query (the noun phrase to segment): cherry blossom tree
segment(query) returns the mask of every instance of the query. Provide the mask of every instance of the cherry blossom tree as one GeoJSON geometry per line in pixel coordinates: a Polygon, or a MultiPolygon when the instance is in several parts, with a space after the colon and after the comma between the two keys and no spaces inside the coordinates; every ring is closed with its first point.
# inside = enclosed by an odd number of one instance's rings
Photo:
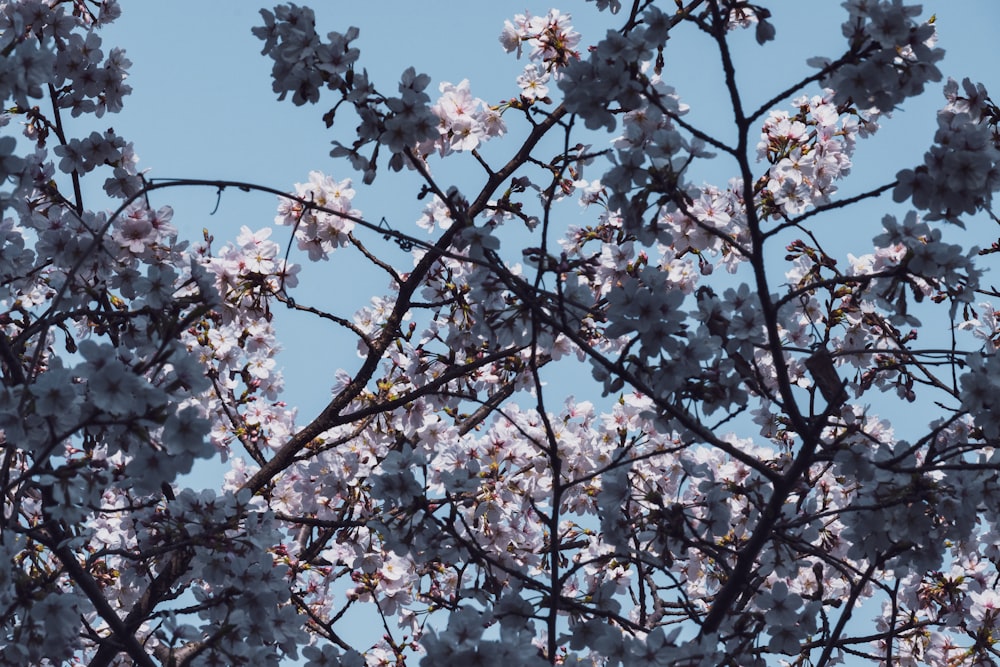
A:
{"type": "Polygon", "coordinates": [[[120,15],[117,0],[8,0],[0,2],[2,222],[0,226],[0,432],[4,510],[0,544],[0,663],[7,665],[538,665],[996,665],[1000,639],[1000,362],[990,248],[967,248],[964,223],[990,224],[993,193],[1000,189],[1000,111],[981,84],[942,80],[934,19],[900,0],[845,1],[843,52],[811,60],[813,75],[781,84],[759,108],[746,106],[732,43],[778,39],[766,4],[734,0],[596,0],[610,27],[604,35],[579,35],[566,11],[516,15],[498,29],[502,49],[525,64],[507,100],[480,100],[473,81],[438,82],[406,65],[397,83],[369,80],[354,29],[322,35],[313,11],[289,3],[264,11],[255,32],[272,67],[274,92],[298,105],[320,104],[326,126],[357,127],[350,142],[334,142],[329,173],[313,170],[300,185],[146,179],[127,137],[75,129],[122,108],[129,91],[125,52],[102,44],[100,29],[120,15]],[[282,400],[280,311],[287,308],[354,338],[321,413],[303,416],[282,400]],[[943,104],[924,161],[863,189],[839,190],[856,149],[912,97],[943,88],[943,104]],[[275,227],[246,227],[233,239],[186,238],[159,200],[182,187],[265,191],[276,196],[275,227]],[[669,36],[686,29],[707,35],[722,66],[733,123],[728,139],[706,132],[670,82],[669,36]],[[300,265],[344,253],[364,259],[384,276],[368,306],[353,314],[323,311],[297,294],[300,265]],[[418,177],[412,224],[376,222],[354,206],[355,188],[400,178],[402,170],[418,177]],[[833,250],[829,220],[844,220],[863,201],[885,205],[883,220],[851,220],[855,255],[833,250]],[[590,398],[555,395],[543,378],[559,367],[584,368],[596,380],[590,398]],[[229,470],[212,488],[192,488],[191,468],[209,458],[229,470]],[[480,184],[463,192],[436,175],[460,160],[480,184]],[[712,160],[732,171],[726,183],[699,183],[694,175],[712,160]],[[401,265],[378,251],[387,239],[408,253],[401,265]],[[584,228],[564,222],[581,204],[592,218],[584,228]]]}

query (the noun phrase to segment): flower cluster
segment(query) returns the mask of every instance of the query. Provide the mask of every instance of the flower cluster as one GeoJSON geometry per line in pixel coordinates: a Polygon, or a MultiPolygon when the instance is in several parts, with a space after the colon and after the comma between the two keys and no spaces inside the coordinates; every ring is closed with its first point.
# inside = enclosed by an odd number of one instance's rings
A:
{"type": "MultiPolygon", "coordinates": [[[[974,266],[973,258],[979,252],[977,247],[966,252],[960,245],[943,243],[941,229],[931,229],[926,223],[920,222],[915,212],[910,211],[900,225],[893,216],[887,216],[883,219],[884,233],[872,240],[877,246],[899,257],[901,268],[924,283],[926,292],[943,294],[959,302],[971,303],[982,272],[974,266]]],[[[883,290],[883,295],[891,295],[895,290],[891,288],[883,290]]]]}
{"type": "Polygon", "coordinates": [[[336,91],[345,85],[345,77],[359,56],[359,50],[349,45],[358,37],[359,31],[353,28],[344,34],[332,32],[327,35],[328,42],[323,42],[315,28],[315,14],[310,8],[289,4],[276,6],[274,12],[264,9],[260,10],[265,25],[253,28],[253,34],[265,42],[262,53],[271,55],[274,61],[272,75],[274,92],[278,93],[281,100],[292,92],[292,101],[297,105],[317,102],[322,86],[336,91]]]}
{"type": "Polygon", "coordinates": [[[558,83],[564,95],[564,103],[568,110],[581,116],[589,129],[607,128],[614,129],[615,119],[609,104],[615,102],[622,111],[631,111],[643,105],[642,98],[648,83],[648,77],[640,75],[640,64],[650,60],[654,51],[664,45],[670,28],[670,21],[655,5],[651,5],[644,11],[642,24],[623,34],[612,31],[593,48],[588,58],[574,61],[563,69],[563,74],[558,83]]]}
{"type": "Polygon", "coordinates": [[[529,13],[515,15],[513,21],[506,21],[499,39],[506,53],[516,52],[519,59],[526,43],[531,49],[527,57],[532,61],[526,65],[523,72],[516,81],[521,90],[521,98],[529,102],[537,100],[547,100],[549,92],[548,84],[551,78],[559,79],[561,70],[571,62],[579,59],[579,53],[573,49],[580,43],[581,35],[574,30],[570,24],[571,16],[552,9],[545,17],[533,16],[529,13]]]}
{"type": "Polygon", "coordinates": [[[961,377],[961,395],[963,408],[976,417],[976,421],[986,437],[993,439],[1000,437],[1000,406],[997,401],[997,373],[1000,368],[996,354],[983,355],[977,353],[969,356],[966,361],[969,368],[968,372],[961,377]]]}
{"type": "MultiPolygon", "coordinates": [[[[429,104],[431,98],[424,92],[431,78],[423,74],[417,75],[412,67],[404,71],[398,89],[401,96],[388,98],[385,103],[390,111],[384,122],[384,131],[379,137],[379,141],[397,155],[422,143],[438,138],[440,127],[440,115],[434,113],[429,104]]],[[[333,156],[338,156],[339,152],[335,149],[333,156]]]]}
{"type": "MultiPolygon", "coordinates": [[[[853,59],[829,73],[824,79],[824,84],[836,92],[834,100],[837,104],[850,102],[862,109],[873,108],[883,113],[891,111],[905,99],[923,93],[926,83],[941,80],[941,74],[936,65],[944,56],[944,51],[936,46],[936,33],[932,22],[918,23],[913,19],[921,14],[920,5],[905,5],[899,0],[849,0],[843,4],[849,12],[849,18],[843,25],[843,32],[850,42],[853,59]]],[[[809,62],[817,67],[830,68],[830,60],[815,57],[809,62]]]]}
{"type": "Polygon", "coordinates": [[[833,101],[833,91],[827,90],[824,96],[802,97],[792,101],[799,111],[793,116],[785,112],[771,112],[762,129],[761,139],[757,146],[758,159],[765,159],[772,165],[769,170],[764,193],[764,214],[793,217],[802,213],[809,207],[826,203],[837,188],[833,183],[849,173],[856,136],[862,131],[869,135],[878,128],[872,114],[842,114],[833,101]]]}
{"type": "Polygon", "coordinates": [[[929,219],[945,219],[956,222],[961,215],[971,215],[982,209],[990,210],[993,192],[1000,190],[1000,141],[997,137],[997,126],[1000,121],[1000,112],[990,99],[982,85],[975,86],[966,78],[962,84],[965,96],[958,96],[958,83],[950,79],[945,88],[945,96],[950,103],[938,113],[938,128],[934,138],[935,145],[925,154],[924,164],[914,169],[902,170],[897,176],[898,184],[892,195],[896,201],[912,200],[913,205],[928,212],[929,219]]]}
{"type": "MultiPolygon", "coordinates": [[[[347,244],[350,234],[354,228],[354,219],[360,219],[361,212],[352,208],[352,200],[355,194],[351,180],[335,181],[331,177],[313,170],[309,175],[309,183],[295,184],[295,198],[289,198],[283,201],[275,218],[275,224],[294,228],[299,249],[306,251],[310,260],[327,259],[332,251],[347,244]]],[[[273,263],[253,269],[259,273],[275,273],[273,263]]]]}
{"type": "MultiPolygon", "coordinates": [[[[132,91],[124,82],[130,64],[121,49],[113,48],[105,59],[101,46],[101,38],[96,32],[88,31],[85,35],[75,31],[83,21],[89,26],[102,26],[114,19],[120,12],[116,0],[102,2],[96,15],[87,12],[76,16],[68,16],[60,3],[53,4],[37,0],[27,0],[5,4],[5,10],[0,16],[0,47],[3,51],[5,76],[0,77],[0,98],[14,100],[21,113],[30,113],[31,104],[29,98],[41,98],[48,83],[64,90],[58,102],[61,108],[70,109],[73,116],[92,113],[98,117],[121,110],[123,97],[132,91]]],[[[49,130],[41,123],[32,129],[43,134],[49,130]]]]}
{"type": "Polygon", "coordinates": [[[443,157],[453,152],[474,150],[484,141],[492,137],[502,136],[506,128],[503,120],[498,111],[490,107],[482,100],[471,95],[468,79],[456,84],[445,82],[439,85],[441,96],[430,109],[439,120],[439,137],[422,148],[421,153],[427,154],[436,148],[443,157]]]}

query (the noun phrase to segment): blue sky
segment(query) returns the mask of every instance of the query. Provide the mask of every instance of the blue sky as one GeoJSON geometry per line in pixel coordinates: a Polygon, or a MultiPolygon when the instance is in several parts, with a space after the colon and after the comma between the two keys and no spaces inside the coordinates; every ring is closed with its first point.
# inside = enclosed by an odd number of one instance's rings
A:
{"type": "MultiPolygon", "coordinates": [[[[134,142],[142,168],[151,168],[150,176],[243,180],[289,190],[312,170],[321,170],[339,179],[356,176],[347,163],[328,157],[332,138],[349,139],[354,124],[328,131],[320,119],[329,106],[294,107],[289,101],[278,103],[270,85],[270,65],[249,29],[261,21],[253,0],[171,0],[167,2],[123,2],[123,17],[104,33],[105,47],[123,46],[133,63],[130,82],[134,89],[121,115],[105,117],[79,134],[113,125],[119,134],[134,142]]],[[[313,3],[320,32],[360,27],[361,64],[381,91],[394,92],[400,73],[409,66],[430,74],[434,83],[470,78],[473,94],[495,103],[517,94],[515,79],[524,64],[503,52],[497,39],[505,19],[526,10],[542,15],[550,6],[529,0],[452,2],[400,0],[357,1],[328,0],[313,3]]],[[[845,13],[837,0],[781,0],[765,3],[773,10],[778,41],[761,49],[753,40],[752,31],[736,37],[739,73],[751,107],[812,70],[804,62],[813,55],[837,56],[845,45],[839,29],[845,13]]],[[[336,367],[353,368],[357,362],[353,343],[307,319],[279,318],[284,352],[279,359],[287,378],[286,402],[300,407],[299,423],[305,423],[326,403],[336,367]]],[[[926,13],[936,12],[941,45],[948,52],[941,68],[945,76],[982,81],[1000,100],[1000,81],[991,49],[1000,21],[1000,3],[993,0],[955,0],[925,4],[926,13]]],[[[943,104],[939,84],[894,116],[873,143],[859,146],[854,174],[840,189],[845,196],[891,180],[899,169],[919,162],[935,131],[934,111],[943,104]]],[[[686,31],[669,42],[664,77],[691,107],[690,119],[725,138],[729,120],[716,53],[706,38],[686,31]]],[[[216,195],[211,189],[171,190],[154,194],[153,204],[175,207],[174,224],[194,239],[207,227],[220,245],[236,236],[242,224],[255,229],[273,224],[276,202],[272,196],[226,192],[215,215],[216,195]]],[[[385,292],[385,280],[346,255],[335,254],[330,262],[305,267],[298,299],[349,316],[356,307],[385,292]]],[[[385,216],[395,228],[419,232],[413,223],[421,214],[413,180],[381,173],[373,188],[360,188],[355,204],[374,222],[385,216]]],[[[849,219],[833,221],[833,233],[853,242],[855,255],[866,252],[891,202],[886,197],[856,210],[849,219]]],[[[572,14],[585,44],[595,43],[612,24],[602,24],[593,5],[576,0],[558,7],[572,14]]],[[[405,268],[410,261],[395,247],[372,235],[369,245],[405,268]]],[[[721,163],[703,176],[723,185],[733,169],[721,163]]],[[[592,220],[574,206],[566,208],[566,224],[585,224],[592,220]]],[[[472,187],[464,171],[441,171],[472,187]]],[[[284,247],[288,231],[279,229],[274,236],[284,247]]],[[[979,243],[991,243],[992,227],[979,243]]]]}

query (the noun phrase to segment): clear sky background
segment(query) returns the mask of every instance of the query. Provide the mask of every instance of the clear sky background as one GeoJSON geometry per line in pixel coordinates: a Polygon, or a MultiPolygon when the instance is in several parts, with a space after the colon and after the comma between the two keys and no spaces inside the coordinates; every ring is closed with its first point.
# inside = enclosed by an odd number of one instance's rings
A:
{"type": "MultiPolygon", "coordinates": [[[[320,117],[335,100],[331,94],[315,106],[295,107],[288,101],[278,103],[270,82],[270,61],[259,54],[262,43],[249,33],[260,21],[255,0],[123,0],[123,18],[104,32],[105,47],[122,46],[133,63],[129,82],[134,89],[121,114],[106,117],[77,136],[111,125],[134,146],[150,176],[243,180],[287,190],[317,169],[340,179],[358,176],[347,163],[329,158],[331,139],[351,140],[354,123],[327,131],[320,117]]],[[[505,20],[526,10],[543,15],[550,6],[533,0],[444,2],[436,0],[313,1],[320,33],[359,26],[361,61],[378,89],[394,94],[401,71],[410,66],[432,75],[432,94],[439,82],[470,79],[473,94],[495,104],[517,94],[515,79],[525,64],[504,53],[497,39],[505,20]]],[[[838,56],[846,46],[839,27],[846,15],[838,0],[780,0],[763,3],[773,10],[778,40],[762,48],[754,43],[752,30],[734,37],[740,80],[750,108],[812,71],[804,62],[813,55],[838,56]]],[[[287,389],[284,400],[300,407],[299,424],[308,422],[327,402],[335,368],[356,368],[355,344],[312,320],[284,315],[278,321],[287,389]]],[[[945,0],[925,3],[925,14],[936,13],[941,46],[946,50],[943,75],[980,81],[1000,100],[1000,84],[994,47],[1000,28],[1000,0],[945,0]]],[[[844,197],[892,180],[899,169],[919,163],[935,132],[935,112],[944,102],[937,83],[923,99],[907,102],[872,143],[859,146],[852,177],[840,185],[844,197]]],[[[718,56],[706,37],[686,28],[668,43],[664,76],[691,108],[689,120],[723,138],[732,138],[718,56]]],[[[235,237],[243,224],[255,229],[273,224],[276,202],[272,196],[226,192],[217,211],[214,190],[173,189],[153,194],[154,205],[172,204],[180,233],[196,239],[205,227],[217,238],[216,247],[235,237]]],[[[315,267],[293,250],[292,260],[305,265],[296,299],[346,316],[385,290],[386,282],[344,252],[315,267]]],[[[384,216],[394,228],[420,233],[413,223],[421,214],[414,179],[381,172],[373,188],[359,187],[355,205],[373,222],[384,216]]],[[[866,253],[884,212],[898,209],[886,197],[823,223],[855,255],[866,253]]],[[[593,4],[572,0],[557,6],[572,15],[585,45],[594,44],[619,18],[597,14],[593,4]]],[[[403,268],[411,265],[400,249],[370,233],[365,242],[403,268]]],[[[723,186],[734,168],[721,161],[701,176],[723,186]]],[[[993,222],[981,218],[972,232],[985,245],[996,238],[993,222]]],[[[587,225],[594,217],[574,206],[564,206],[566,224],[587,225]]],[[[475,170],[444,171],[437,172],[473,190],[475,170]]],[[[272,237],[285,247],[290,230],[279,228],[272,237]]],[[[517,146],[501,140],[496,148],[512,152],[517,146]]],[[[609,138],[597,137],[596,148],[609,138]]],[[[558,388],[559,375],[549,377],[558,388]]]]}

